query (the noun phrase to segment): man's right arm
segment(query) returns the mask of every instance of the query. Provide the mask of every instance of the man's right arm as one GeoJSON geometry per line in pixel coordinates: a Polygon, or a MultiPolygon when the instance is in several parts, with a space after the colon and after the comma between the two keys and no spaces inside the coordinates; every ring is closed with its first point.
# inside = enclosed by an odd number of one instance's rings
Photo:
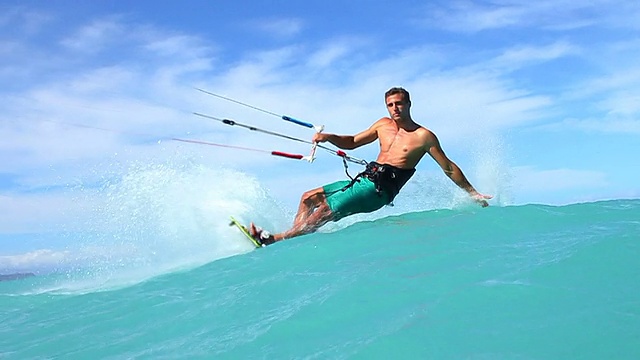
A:
{"type": "Polygon", "coordinates": [[[355,135],[339,135],[328,133],[318,133],[314,134],[312,141],[320,143],[325,142],[329,142],[339,148],[346,150],[351,150],[370,143],[374,141],[378,138],[377,130],[384,118],[379,120],[367,129],[355,135]]]}

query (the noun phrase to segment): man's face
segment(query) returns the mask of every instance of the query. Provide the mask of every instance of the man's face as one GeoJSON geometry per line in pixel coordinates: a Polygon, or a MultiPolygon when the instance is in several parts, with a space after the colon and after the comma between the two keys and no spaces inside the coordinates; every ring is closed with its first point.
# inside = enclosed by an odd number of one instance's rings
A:
{"type": "Polygon", "coordinates": [[[409,112],[410,104],[405,102],[403,94],[394,94],[386,97],[386,105],[390,116],[394,121],[398,121],[409,118],[409,112]]]}

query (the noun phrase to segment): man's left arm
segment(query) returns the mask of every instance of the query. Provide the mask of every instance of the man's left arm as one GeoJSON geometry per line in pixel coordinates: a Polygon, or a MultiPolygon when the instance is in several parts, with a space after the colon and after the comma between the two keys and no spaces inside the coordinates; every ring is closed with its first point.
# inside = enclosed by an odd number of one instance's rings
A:
{"type": "Polygon", "coordinates": [[[464,190],[477,202],[482,206],[485,207],[489,205],[486,200],[492,198],[492,196],[480,194],[470,183],[459,167],[447,157],[441,147],[437,138],[431,133],[432,138],[429,142],[427,151],[430,155],[438,164],[446,175],[459,187],[464,190]]]}

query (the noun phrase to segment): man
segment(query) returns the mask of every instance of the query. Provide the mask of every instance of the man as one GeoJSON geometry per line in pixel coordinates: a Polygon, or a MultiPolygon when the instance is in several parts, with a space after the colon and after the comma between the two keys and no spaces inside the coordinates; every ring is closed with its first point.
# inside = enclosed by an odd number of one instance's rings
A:
{"type": "Polygon", "coordinates": [[[383,117],[366,130],[352,136],[323,133],[315,133],[313,141],[319,143],[328,142],[342,149],[354,149],[378,140],[380,145],[380,152],[375,162],[369,163],[366,170],[356,176],[353,181],[343,180],[305,192],[302,196],[293,226],[287,231],[277,234],[271,235],[251,223],[249,231],[252,236],[262,243],[267,245],[278,241],[313,232],[329,221],[337,221],[342,218],[357,213],[372,212],[391,202],[415,171],[415,167],[427,152],[435,160],[449,178],[458,186],[467,192],[477,202],[484,207],[488,206],[487,200],[493,196],[479,194],[468,181],[459,167],[445,155],[435,134],[426,128],[414,122],[410,113],[411,102],[409,92],[402,88],[393,87],[384,94],[389,117],[383,117]]]}

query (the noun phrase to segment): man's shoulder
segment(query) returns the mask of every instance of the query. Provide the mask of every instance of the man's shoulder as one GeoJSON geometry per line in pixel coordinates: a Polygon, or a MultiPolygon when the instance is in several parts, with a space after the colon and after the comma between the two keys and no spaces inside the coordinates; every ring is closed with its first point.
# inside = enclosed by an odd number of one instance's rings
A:
{"type": "Polygon", "coordinates": [[[424,137],[425,139],[428,138],[430,139],[435,138],[435,134],[429,129],[421,125],[418,125],[418,128],[416,129],[416,133],[420,136],[424,137]]]}
{"type": "Polygon", "coordinates": [[[377,130],[383,128],[385,128],[393,124],[395,122],[390,118],[386,117],[382,117],[371,125],[369,129],[373,129],[377,130]]]}
{"type": "Polygon", "coordinates": [[[387,117],[382,117],[373,124],[390,124],[394,122],[391,118],[387,117]]]}
{"type": "Polygon", "coordinates": [[[416,136],[421,140],[419,140],[421,144],[427,148],[439,142],[435,134],[429,129],[425,127],[421,126],[416,130],[416,136]]]}

